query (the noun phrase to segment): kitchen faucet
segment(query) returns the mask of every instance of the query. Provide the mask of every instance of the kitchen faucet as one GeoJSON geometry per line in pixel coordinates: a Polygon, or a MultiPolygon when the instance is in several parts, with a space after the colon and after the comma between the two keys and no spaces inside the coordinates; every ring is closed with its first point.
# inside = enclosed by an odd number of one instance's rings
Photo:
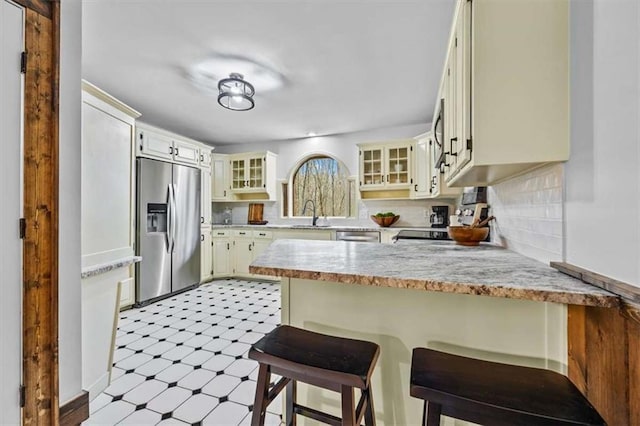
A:
{"type": "Polygon", "coordinates": [[[307,206],[310,201],[313,209],[312,214],[312,226],[317,226],[318,215],[317,217],[316,214],[316,207],[314,202],[311,198],[305,201],[301,214],[302,215],[304,215],[307,206]]]}

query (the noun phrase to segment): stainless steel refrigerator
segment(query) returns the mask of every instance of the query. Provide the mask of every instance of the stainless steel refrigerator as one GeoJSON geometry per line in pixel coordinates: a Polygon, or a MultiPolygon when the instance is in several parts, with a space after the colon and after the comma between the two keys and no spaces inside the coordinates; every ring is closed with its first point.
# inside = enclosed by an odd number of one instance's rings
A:
{"type": "Polygon", "coordinates": [[[139,306],[198,284],[200,280],[200,196],[201,186],[200,169],[143,158],[137,158],[136,254],[142,257],[142,261],[136,265],[136,304],[139,306]]]}

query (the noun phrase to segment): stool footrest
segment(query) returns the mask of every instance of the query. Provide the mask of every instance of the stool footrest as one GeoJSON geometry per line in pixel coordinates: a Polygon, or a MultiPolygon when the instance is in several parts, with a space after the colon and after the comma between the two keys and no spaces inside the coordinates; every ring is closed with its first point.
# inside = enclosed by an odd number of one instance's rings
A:
{"type": "Polygon", "coordinates": [[[283,377],[276,383],[271,388],[268,393],[266,405],[269,405],[278,395],[291,380],[290,378],[283,377]]]}
{"type": "Polygon", "coordinates": [[[297,404],[294,404],[294,413],[310,418],[314,420],[335,426],[341,426],[342,422],[341,418],[316,410],[312,408],[297,404]]]}

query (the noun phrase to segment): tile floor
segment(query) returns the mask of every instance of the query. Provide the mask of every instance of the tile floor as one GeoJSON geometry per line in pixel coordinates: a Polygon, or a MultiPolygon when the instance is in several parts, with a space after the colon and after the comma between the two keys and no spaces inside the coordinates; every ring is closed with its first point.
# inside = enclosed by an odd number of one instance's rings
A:
{"type": "MultiPolygon", "coordinates": [[[[129,310],[121,313],[117,336],[111,385],[90,403],[91,416],[84,425],[183,425],[249,425],[257,377],[257,363],[246,358],[249,347],[280,323],[280,287],[278,283],[229,279],[213,281],[195,289],[138,309],[129,310]]],[[[276,400],[269,406],[266,424],[278,426],[281,422],[281,401],[276,400]]]]}

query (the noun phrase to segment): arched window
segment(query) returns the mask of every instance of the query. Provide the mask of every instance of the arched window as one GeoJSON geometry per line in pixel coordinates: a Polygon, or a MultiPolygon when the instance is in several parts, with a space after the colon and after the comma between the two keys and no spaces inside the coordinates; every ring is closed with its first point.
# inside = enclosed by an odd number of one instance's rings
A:
{"type": "Polygon", "coordinates": [[[342,217],[352,216],[353,196],[353,183],[350,179],[346,168],[340,161],[325,155],[315,155],[305,160],[292,175],[291,183],[292,187],[292,210],[289,216],[312,216],[312,210],[310,204],[303,214],[303,209],[307,200],[312,200],[315,204],[317,216],[342,217]]]}

